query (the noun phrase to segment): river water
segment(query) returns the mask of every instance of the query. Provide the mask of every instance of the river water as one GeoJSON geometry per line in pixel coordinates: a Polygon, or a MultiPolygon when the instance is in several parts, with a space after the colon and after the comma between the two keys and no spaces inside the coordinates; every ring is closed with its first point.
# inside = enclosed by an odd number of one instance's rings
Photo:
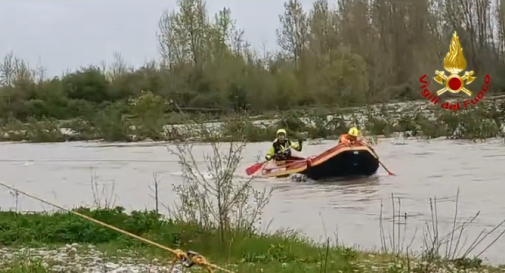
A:
{"type": "MultiPolygon", "coordinates": [[[[383,201],[383,226],[385,230],[386,244],[391,248],[391,238],[393,213],[391,194],[401,200],[400,217],[395,218],[396,222],[401,221],[399,238],[396,230],[394,245],[403,244],[404,249],[412,240],[411,250],[418,250],[422,245],[427,222],[431,222],[430,198],[437,198],[437,219],[441,237],[445,235],[453,224],[456,204],[455,199],[459,188],[458,221],[468,218],[480,211],[480,215],[465,231],[466,247],[458,246],[465,251],[483,229],[489,230],[505,218],[505,179],[505,146],[502,140],[491,140],[484,143],[476,143],[439,140],[430,141],[383,139],[375,148],[384,163],[397,176],[389,176],[381,168],[376,177],[352,182],[319,184],[309,183],[297,183],[284,180],[259,180],[254,182],[256,187],[274,187],[273,197],[264,214],[265,223],[272,218],[270,229],[287,228],[297,229],[316,240],[323,240],[327,237],[334,239],[337,234],[340,241],[348,245],[357,245],[367,249],[380,247],[381,205],[383,201]]],[[[0,143],[0,181],[66,207],[92,204],[93,198],[91,183],[93,174],[100,187],[110,191],[113,185],[117,198],[116,204],[132,209],[155,208],[149,184],[153,182],[153,173],[160,173],[160,200],[166,203],[172,203],[175,197],[171,190],[172,184],[181,182],[180,170],[176,157],[168,152],[165,144],[140,145],[136,144],[114,145],[108,144],[71,142],[73,143],[44,144],[0,143]]],[[[0,189],[0,208],[28,211],[53,210],[49,206],[22,196],[16,198],[6,189],[0,189]]],[[[238,175],[244,175],[244,169],[254,163],[257,156],[268,148],[268,143],[248,144],[238,175]]],[[[485,262],[505,263],[505,238],[499,240],[484,253],[485,262]]],[[[318,145],[306,145],[302,154],[306,156],[317,154],[332,146],[335,142],[324,142],[318,145]]],[[[501,227],[492,235],[488,236],[472,253],[477,253],[484,249],[505,227],[501,227]]],[[[209,146],[201,144],[194,147],[194,154],[197,159],[202,159],[203,152],[210,152],[209,146]]]]}

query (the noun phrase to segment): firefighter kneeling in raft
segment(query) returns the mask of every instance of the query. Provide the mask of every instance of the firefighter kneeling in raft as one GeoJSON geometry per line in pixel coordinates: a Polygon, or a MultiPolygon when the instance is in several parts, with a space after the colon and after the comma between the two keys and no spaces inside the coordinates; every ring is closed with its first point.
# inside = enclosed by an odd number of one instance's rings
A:
{"type": "Polygon", "coordinates": [[[273,142],[265,157],[267,161],[274,159],[277,161],[291,160],[295,160],[299,159],[291,155],[291,148],[299,152],[302,151],[302,141],[298,139],[298,142],[293,142],[287,138],[287,133],[285,129],[279,129],[276,133],[277,138],[273,142]]]}

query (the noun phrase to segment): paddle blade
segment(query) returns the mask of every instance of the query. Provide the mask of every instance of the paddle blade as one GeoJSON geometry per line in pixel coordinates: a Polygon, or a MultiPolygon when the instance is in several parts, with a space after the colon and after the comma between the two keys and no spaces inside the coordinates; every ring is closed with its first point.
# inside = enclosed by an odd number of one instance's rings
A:
{"type": "Polygon", "coordinates": [[[258,170],[262,168],[262,166],[267,162],[259,162],[261,163],[257,163],[251,166],[246,169],[246,173],[247,175],[251,175],[257,172],[258,170]]]}
{"type": "Polygon", "coordinates": [[[388,169],[380,160],[379,163],[384,169],[384,170],[388,172],[388,175],[393,176],[395,176],[395,174],[388,169]]]}

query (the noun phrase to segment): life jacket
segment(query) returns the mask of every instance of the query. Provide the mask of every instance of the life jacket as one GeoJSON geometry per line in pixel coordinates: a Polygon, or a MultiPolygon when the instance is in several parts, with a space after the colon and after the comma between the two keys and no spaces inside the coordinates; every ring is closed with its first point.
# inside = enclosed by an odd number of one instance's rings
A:
{"type": "Polygon", "coordinates": [[[277,140],[279,139],[275,139],[272,145],[273,145],[274,150],[275,154],[282,153],[280,154],[291,155],[291,151],[290,147],[292,143],[291,142],[289,139],[285,139],[284,143],[282,144],[277,140]]]}
{"type": "Polygon", "coordinates": [[[339,143],[351,143],[350,138],[349,140],[349,135],[347,134],[342,134],[339,140],[339,143]]]}

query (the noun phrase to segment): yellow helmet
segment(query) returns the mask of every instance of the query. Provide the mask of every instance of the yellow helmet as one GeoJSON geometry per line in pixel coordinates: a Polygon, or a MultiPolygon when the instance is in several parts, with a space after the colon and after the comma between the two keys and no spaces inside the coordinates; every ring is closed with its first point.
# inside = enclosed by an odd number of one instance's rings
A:
{"type": "Polygon", "coordinates": [[[276,133],[276,135],[282,134],[287,135],[287,133],[285,129],[278,129],[276,133]]]}
{"type": "Polygon", "coordinates": [[[348,135],[355,137],[358,137],[359,135],[359,130],[355,127],[353,127],[349,130],[348,135]]]}

